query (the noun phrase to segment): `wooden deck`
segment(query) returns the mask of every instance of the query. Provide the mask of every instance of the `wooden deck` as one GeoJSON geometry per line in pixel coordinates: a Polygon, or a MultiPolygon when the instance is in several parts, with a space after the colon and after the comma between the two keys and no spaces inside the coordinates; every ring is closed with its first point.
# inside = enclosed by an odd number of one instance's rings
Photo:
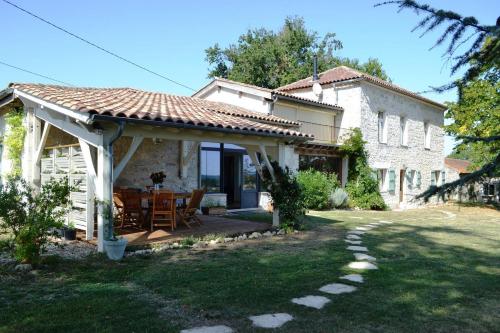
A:
{"type": "MultiPolygon", "coordinates": [[[[160,228],[152,232],[148,230],[142,230],[131,228],[115,228],[115,232],[128,240],[128,246],[144,246],[161,243],[169,243],[179,241],[189,236],[200,237],[210,234],[223,234],[229,236],[242,233],[246,233],[266,230],[272,228],[269,223],[262,222],[248,221],[215,216],[202,216],[200,218],[203,222],[202,226],[194,225],[190,229],[183,225],[178,225],[177,229],[172,231],[168,228],[160,228]]],[[[96,239],[94,239],[91,243],[96,243],[96,239]]]]}

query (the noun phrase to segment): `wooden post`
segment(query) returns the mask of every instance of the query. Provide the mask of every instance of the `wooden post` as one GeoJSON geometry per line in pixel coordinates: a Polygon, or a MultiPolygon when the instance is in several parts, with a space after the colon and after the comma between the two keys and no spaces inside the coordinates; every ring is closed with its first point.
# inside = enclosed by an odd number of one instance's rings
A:
{"type": "Polygon", "coordinates": [[[97,174],[96,195],[98,202],[98,217],[97,221],[98,229],[98,252],[104,252],[104,240],[109,238],[112,235],[107,235],[108,231],[108,223],[113,223],[109,216],[110,212],[110,207],[112,204],[112,176],[110,171],[112,164],[112,157],[110,153],[110,149],[108,145],[102,144],[97,147],[97,174]]]}
{"type": "Polygon", "coordinates": [[[39,188],[41,184],[40,183],[40,158],[38,155],[38,150],[41,145],[41,123],[40,119],[35,116],[33,111],[31,114],[32,124],[31,143],[30,141],[32,155],[31,176],[31,182],[34,186],[39,188]]]}

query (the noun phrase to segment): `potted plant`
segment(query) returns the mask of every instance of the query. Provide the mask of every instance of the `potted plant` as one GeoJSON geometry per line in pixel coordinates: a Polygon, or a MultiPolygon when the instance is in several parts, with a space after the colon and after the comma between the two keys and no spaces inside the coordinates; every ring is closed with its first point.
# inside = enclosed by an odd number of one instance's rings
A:
{"type": "Polygon", "coordinates": [[[165,180],[166,176],[162,171],[154,173],[153,173],[149,176],[152,181],[155,189],[159,189],[164,180],[165,180]]]}
{"type": "Polygon", "coordinates": [[[214,200],[210,198],[207,198],[204,203],[201,209],[203,215],[222,215],[226,214],[227,211],[225,206],[221,205],[219,202],[214,200]]]}
{"type": "Polygon", "coordinates": [[[104,241],[104,245],[107,256],[110,260],[114,260],[117,261],[122,259],[123,258],[127,243],[128,242],[126,238],[119,236],[118,237],[114,235],[111,239],[107,240],[104,241]]]}
{"type": "Polygon", "coordinates": [[[76,240],[76,228],[73,222],[69,222],[67,226],[64,227],[63,231],[65,240],[71,241],[76,240]]]}

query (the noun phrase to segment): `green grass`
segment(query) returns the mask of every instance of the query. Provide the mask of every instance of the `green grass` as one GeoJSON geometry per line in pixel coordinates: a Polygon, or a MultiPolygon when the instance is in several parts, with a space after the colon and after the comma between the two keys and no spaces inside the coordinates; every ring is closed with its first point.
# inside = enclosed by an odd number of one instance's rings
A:
{"type": "Polygon", "coordinates": [[[53,260],[38,270],[38,275],[22,275],[0,270],[0,332],[174,332],[197,325],[226,324],[241,332],[266,332],[252,328],[246,317],[262,313],[287,312],[297,318],[276,332],[494,332],[500,329],[500,212],[483,208],[450,207],[402,212],[315,212],[308,219],[308,231],[278,240],[267,239],[240,243],[238,246],[206,251],[173,250],[159,255],[130,258],[118,263],[110,262],[99,256],[80,262],[53,260]],[[321,293],[316,290],[326,283],[339,282],[338,276],[352,272],[346,266],[353,258],[342,239],[347,229],[373,221],[374,217],[396,222],[374,230],[363,236],[363,243],[378,260],[379,270],[364,273],[366,282],[355,293],[331,296],[332,302],[321,310],[309,309],[290,303],[290,298],[321,293]],[[456,214],[456,218],[449,218],[442,210],[456,214]]]}

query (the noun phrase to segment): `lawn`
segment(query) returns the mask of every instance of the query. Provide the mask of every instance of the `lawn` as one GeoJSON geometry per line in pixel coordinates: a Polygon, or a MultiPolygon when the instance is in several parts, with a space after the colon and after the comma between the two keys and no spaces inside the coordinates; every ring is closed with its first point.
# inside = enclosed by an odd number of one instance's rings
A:
{"type": "Polygon", "coordinates": [[[251,240],[214,249],[175,250],[151,256],[128,258],[120,263],[112,263],[99,256],[76,262],[52,259],[34,274],[14,274],[5,270],[0,272],[0,332],[175,332],[191,326],[225,324],[240,332],[265,332],[254,328],[246,317],[266,313],[287,312],[296,317],[276,332],[492,332],[500,330],[500,212],[484,208],[451,207],[401,212],[312,212],[307,218],[307,231],[282,238],[251,240]],[[354,293],[328,296],[333,301],[320,311],[291,304],[290,298],[319,294],[318,288],[328,283],[339,282],[338,276],[355,272],[346,267],[353,258],[343,239],[347,229],[374,221],[374,217],[395,222],[373,230],[363,236],[363,243],[377,259],[378,270],[364,273],[365,283],[354,293]]]}

